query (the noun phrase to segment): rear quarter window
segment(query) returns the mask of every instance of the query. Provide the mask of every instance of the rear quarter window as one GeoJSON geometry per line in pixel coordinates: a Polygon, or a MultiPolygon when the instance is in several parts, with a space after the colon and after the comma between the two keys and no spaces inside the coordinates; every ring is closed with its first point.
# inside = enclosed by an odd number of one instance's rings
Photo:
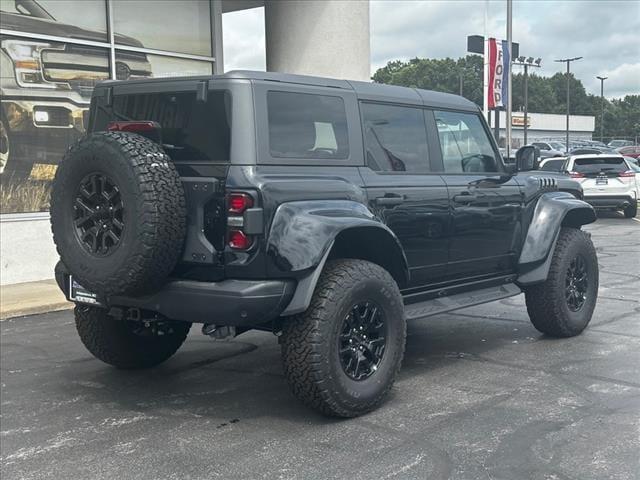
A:
{"type": "Polygon", "coordinates": [[[277,158],[320,159],[329,159],[344,160],[349,157],[349,148],[347,122],[344,100],[340,97],[325,95],[276,91],[268,91],[267,96],[268,126],[269,149],[271,156],[277,158]]]}

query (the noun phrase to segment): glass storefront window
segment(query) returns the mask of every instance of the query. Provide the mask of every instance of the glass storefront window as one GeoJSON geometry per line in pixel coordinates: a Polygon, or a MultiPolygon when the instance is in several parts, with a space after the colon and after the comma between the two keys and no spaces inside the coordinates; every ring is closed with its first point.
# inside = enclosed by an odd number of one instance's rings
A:
{"type": "Polygon", "coordinates": [[[208,75],[212,74],[212,64],[209,62],[178,58],[159,55],[144,54],[135,52],[121,51],[116,51],[116,79],[123,80],[147,77],[172,77],[202,75],[208,75]]]}
{"type": "Polygon", "coordinates": [[[85,131],[91,94],[96,83],[111,78],[109,39],[107,33],[107,6],[109,2],[114,16],[114,21],[115,78],[121,80],[155,77],[210,75],[213,69],[212,62],[181,58],[182,54],[212,56],[210,0],[183,0],[174,2],[163,0],[0,0],[1,28],[30,35],[29,37],[1,36],[0,42],[0,213],[24,213],[48,210],[50,186],[58,163],[68,149],[85,131]],[[127,47],[156,49],[171,52],[173,56],[150,54],[127,50],[127,47]],[[46,35],[61,38],[55,41],[41,38],[46,35]],[[85,44],[99,41],[104,47],[85,44]]]}
{"type": "Polygon", "coordinates": [[[0,213],[47,211],[49,204],[48,193],[56,166],[70,145],[84,133],[92,91],[97,82],[109,78],[109,55],[106,49],[60,42],[52,42],[12,37],[3,37],[0,42],[2,53],[2,73],[0,87],[2,94],[0,113],[0,213]]]}
{"type": "Polygon", "coordinates": [[[79,6],[77,0],[0,0],[0,10],[2,17],[2,28],[42,35],[48,35],[62,37],[69,37],[94,41],[106,41],[107,37],[105,0],[82,0],[82,14],[79,14],[79,6]]]}
{"type": "Polygon", "coordinates": [[[134,0],[114,0],[112,4],[114,19],[115,43],[159,50],[206,56],[211,56],[211,26],[210,5],[208,0],[182,0],[178,2],[164,1],[134,0]]]}

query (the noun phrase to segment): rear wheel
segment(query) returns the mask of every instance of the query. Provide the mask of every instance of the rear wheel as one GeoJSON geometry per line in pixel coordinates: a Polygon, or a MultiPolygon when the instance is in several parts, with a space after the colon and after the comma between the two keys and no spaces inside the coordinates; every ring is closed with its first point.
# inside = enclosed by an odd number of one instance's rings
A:
{"type": "Polygon", "coordinates": [[[402,298],[395,282],[389,273],[380,266],[366,261],[348,259],[329,262],[319,279],[311,304],[306,312],[292,318],[285,324],[282,340],[282,353],[285,375],[294,393],[302,402],[326,415],[344,417],[353,417],[375,409],[384,399],[391,387],[399,370],[405,347],[406,331],[402,298]]]}
{"type": "Polygon", "coordinates": [[[636,201],[623,210],[624,216],[627,218],[632,218],[636,217],[638,208],[637,201],[636,201]]]}
{"type": "Polygon", "coordinates": [[[572,228],[562,228],[559,235],[547,280],[543,283],[529,287],[525,291],[527,310],[534,327],[541,332],[554,337],[570,337],[580,334],[586,327],[590,321],[596,304],[599,280],[597,258],[595,249],[588,234],[580,230],[572,228]]]}
{"type": "Polygon", "coordinates": [[[90,353],[100,360],[121,369],[138,369],[156,366],[171,357],[179,348],[186,338],[191,326],[188,322],[166,320],[149,322],[139,321],[118,320],[108,315],[106,310],[100,308],[81,306],[75,306],[75,320],[78,333],[83,343],[90,353]]]}

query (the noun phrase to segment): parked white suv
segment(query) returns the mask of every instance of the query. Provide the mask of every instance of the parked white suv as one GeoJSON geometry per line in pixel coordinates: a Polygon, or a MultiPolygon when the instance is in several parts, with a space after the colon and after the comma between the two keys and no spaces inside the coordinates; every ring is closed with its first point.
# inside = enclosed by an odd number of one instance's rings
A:
{"type": "Polygon", "coordinates": [[[565,168],[569,175],[580,183],[583,189],[585,201],[591,204],[594,208],[603,209],[617,209],[622,210],[626,218],[634,218],[637,213],[639,194],[639,188],[634,171],[622,155],[608,154],[586,154],[582,155],[569,156],[566,163],[565,168]]]}

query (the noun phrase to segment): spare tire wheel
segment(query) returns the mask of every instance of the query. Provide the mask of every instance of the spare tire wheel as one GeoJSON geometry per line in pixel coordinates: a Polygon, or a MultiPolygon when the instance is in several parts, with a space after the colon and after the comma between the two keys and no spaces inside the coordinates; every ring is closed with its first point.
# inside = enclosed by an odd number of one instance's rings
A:
{"type": "Polygon", "coordinates": [[[126,132],[96,132],[82,139],[70,149],[58,167],[52,187],[51,202],[51,221],[54,241],[61,259],[75,278],[83,287],[102,295],[144,293],[160,286],[175,266],[182,252],[184,242],[186,217],[184,191],[178,174],[169,157],[160,145],[138,134],[126,132]]]}

